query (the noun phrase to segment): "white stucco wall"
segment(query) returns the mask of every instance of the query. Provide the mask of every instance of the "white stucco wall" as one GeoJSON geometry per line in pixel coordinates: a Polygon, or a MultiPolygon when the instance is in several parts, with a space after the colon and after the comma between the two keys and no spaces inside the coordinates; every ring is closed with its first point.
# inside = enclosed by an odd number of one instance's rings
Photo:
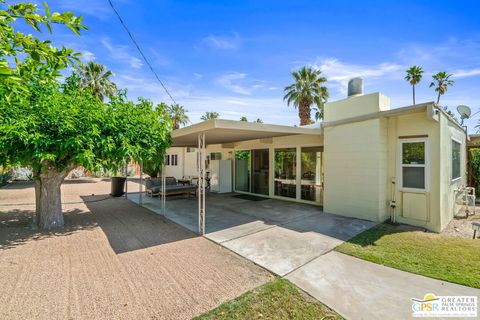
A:
{"type": "Polygon", "coordinates": [[[324,210],[327,212],[376,221],[384,221],[388,215],[386,204],[386,130],[385,121],[379,119],[365,121],[325,128],[324,133],[325,144],[324,151],[325,192],[324,201],[324,210]]]}
{"type": "Polygon", "coordinates": [[[397,206],[396,213],[398,222],[424,227],[435,232],[441,232],[451,220],[456,209],[454,198],[454,190],[466,182],[466,157],[465,144],[466,136],[463,130],[451,122],[441,111],[438,115],[438,122],[428,116],[428,112],[419,112],[390,118],[388,122],[388,133],[389,147],[388,160],[389,168],[388,175],[390,179],[394,178],[398,183],[394,186],[389,183],[389,194],[392,194],[392,188],[395,188],[395,198],[397,206]],[[401,188],[399,176],[399,138],[417,137],[415,136],[426,136],[428,140],[428,154],[429,162],[427,167],[428,173],[428,191],[406,191],[401,188]],[[462,178],[455,181],[451,180],[452,161],[451,156],[451,141],[453,137],[462,142],[462,149],[461,166],[462,178]],[[426,215],[422,214],[426,209],[426,215]]]}
{"type": "MultiPolygon", "coordinates": [[[[372,119],[364,121],[342,124],[324,128],[324,165],[325,183],[324,210],[327,212],[376,221],[382,221],[388,218],[387,199],[387,125],[385,119],[372,119]]],[[[389,99],[380,93],[374,93],[368,95],[354,97],[326,104],[325,109],[325,119],[326,123],[378,112],[389,108],[389,99]]]]}
{"type": "Polygon", "coordinates": [[[461,206],[456,203],[455,198],[457,194],[455,191],[460,187],[466,185],[467,179],[466,156],[466,136],[463,130],[449,121],[445,115],[442,115],[441,119],[440,142],[441,140],[440,157],[441,161],[440,166],[440,179],[441,183],[440,192],[440,210],[441,214],[440,221],[440,230],[444,229],[459,210],[461,206]],[[452,139],[455,139],[456,141],[461,143],[461,178],[453,180],[451,176],[452,172],[452,139]]]}

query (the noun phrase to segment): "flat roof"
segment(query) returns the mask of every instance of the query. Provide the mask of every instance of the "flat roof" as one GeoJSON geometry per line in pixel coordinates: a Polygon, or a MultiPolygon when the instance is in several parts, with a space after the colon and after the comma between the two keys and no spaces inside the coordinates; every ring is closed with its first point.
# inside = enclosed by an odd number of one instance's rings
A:
{"type": "Polygon", "coordinates": [[[232,120],[218,119],[212,119],[178,129],[172,131],[172,147],[194,147],[198,145],[198,134],[205,133],[205,142],[207,145],[212,144],[232,143],[242,141],[303,134],[306,135],[319,135],[323,134],[321,127],[295,127],[291,126],[267,124],[232,120]]]}

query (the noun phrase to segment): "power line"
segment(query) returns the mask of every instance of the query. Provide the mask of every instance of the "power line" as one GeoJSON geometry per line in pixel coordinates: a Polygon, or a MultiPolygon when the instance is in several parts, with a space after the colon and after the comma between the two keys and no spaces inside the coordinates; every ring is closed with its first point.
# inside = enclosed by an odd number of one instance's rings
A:
{"type": "Polygon", "coordinates": [[[134,44],[145,62],[148,66],[154,75],[174,104],[176,104],[176,102],[166,87],[160,79],[158,75],[153,68],[144,54],[136,40],[135,40],[133,36],[124,22],[119,13],[115,8],[111,0],[108,0],[109,4],[118,18],[121,24],[126,31],[129,36],[131,40],[134,44]]]}

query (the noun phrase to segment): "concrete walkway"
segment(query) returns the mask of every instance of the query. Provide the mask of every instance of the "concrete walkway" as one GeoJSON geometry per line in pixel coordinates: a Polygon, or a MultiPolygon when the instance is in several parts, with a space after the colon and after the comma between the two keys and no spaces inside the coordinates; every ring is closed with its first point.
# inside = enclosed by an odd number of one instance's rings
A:
{"type": "Polygon", "coordinates": [[[461,295],[480,296],[480,290],[425,277],[376,264],[340,253],[332,251],[312,261],[286,276],[286,278],[348,319],[411,319],[411,298],[422,298],[427,293],[433,293],[437,295],[461,295]]]}

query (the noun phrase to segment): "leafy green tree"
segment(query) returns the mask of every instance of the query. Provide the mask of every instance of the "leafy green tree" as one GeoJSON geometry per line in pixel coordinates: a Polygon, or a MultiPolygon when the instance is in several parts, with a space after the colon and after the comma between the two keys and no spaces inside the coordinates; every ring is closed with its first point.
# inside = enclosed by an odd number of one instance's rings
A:
{"type": "Polygon", "coordinates": [[[243,116],[240,118],[240,121],[244,122],[248,122],[248,121],[247,117],[243,116]]]}
{"type": "Polygon", "coordinates": [[[63,24],[77,33],[82,29],[81,20],[70,13],[51,13],[46,5],[44,16],[38,13],[38,7],[30,2],[7,6],[6,10],[0,10],[0,103],[0,165],[10,164],[32,167],[35,187],[36,203],[35,223],[45,230],[63,226],[60,185],[73,167],[82,166],[89,170],[96,170],[99,166],[116,171],[125,160],[142,161],[163,157],[166,149],[170,144],[171,121],[162,108],[154,109],[152,101],[141,99],[136,103],[127,100],[125,91],[118,92],[108,103],[102,103],[90,89],[80,90],[80,77],[75,73],[62,84],[57,82],[61,70],[78,62],[78,54],[64,47],[60,49],[53,47],[50,43],[14,30],[13,25],[18,19],[22,19],[38,31],[42,25],[49,29],[51,23],[63,24]]]}
{"type": "Polygon", "coordinates": [[[318,108],[319,112],[318,116],[321,120],[323,117],[323,107],[329,96],[328,89],[323,85],[327,82],[326,78],[321,76],[321,70],[315,70],[309,67],[303,67],[298,71],[293,71],[292,74],[296,82],[284,88],[285,95],[283,99],[286,100],[288,105],[293,104],[298,110],[300,121],[300,125],[306,125],[311,123],[311,107],[313,104],[318,108]]]}
{"type": "Polygon", "coordinates": [[[412,92],[413,104],[415,104],[415,85],[417,85],[421,80],[424,72],[422,68],[422,67],[414,65],[410,68],[406,70],[406,73],[405,80],[409,82],[412,86],[412,92]]]}
{"type": "Polygon", "coordinates": [[[115,95],[117,91],[117,87],[115,83],[111,81],[110,77],[114,75],[110,70],[106,70],[106,67],[93,61],[89,61],[88,63],[79,67],[79,74],[81,78],[80,85],[81,89],[88,88],[94,93],[96,97],[102,101],[104,100],[104,97],[111,97],[115,95]]]}
{"type": "Polygon", "coordinates": [[[205,114],[201,116],[201,120],[206,121],[206,120],[215,119],[219,118],[219,113],[215,112],[205,112],[205,114]]]}
{"type": "Polygon", "coordinates": [[[258,118],[253,122],[258,123],[263,123],[263,120],[259,118],[258,118]]]}
{"type": "Polygon", "coordinates": [[[22,94],[26,93],[28,83],[34,78],[43,83],[57,79],[60,75],[60,71],[79,62],[80,53],[76,53],[71,49],[63,47],[59,48],[54,47],[49,40],[42,41],[32,35],[14,30],[14,24],[19,20],[24,22],[40,33],[42,26],[52,33],[52,24],[64,25],[78,35],[80,31],[86,29],[82,22],[82,17],[75,17],[72,12],[56,13],[51,13],[48,5],[44,3],[45,9],[43,15],[36,4],[29,2],[5,5],[5,0],[0,0],[4,7],[0,9],[0,83],[3,89],[1,100],[14,101],[22,94]]]}
{"type": "Polygon", "coordinates": [[[169,106],[165,104],[162,103],[161,106],[165,108],[169,114],[171,119],[173,123],[173,129],[179,129],[181,125],[185,125],[189,123],[189,117],[185,114],[189,111],[182,106],[178,104],[174,104],[169,106]]]}
{"type": "Polygon", "coordinates": [[[452,74],[448,74],[445,72],[438,72],[438,73],[432,76],[432,77],[434,81],[431,82],[429,87],[435,87],[435,91],[438,93],[437,98],[437,106],[439,103],[441,95],[444,95],[447,91],[449,86],[453,86],[455,82],[451,78],[452,74]]]}

